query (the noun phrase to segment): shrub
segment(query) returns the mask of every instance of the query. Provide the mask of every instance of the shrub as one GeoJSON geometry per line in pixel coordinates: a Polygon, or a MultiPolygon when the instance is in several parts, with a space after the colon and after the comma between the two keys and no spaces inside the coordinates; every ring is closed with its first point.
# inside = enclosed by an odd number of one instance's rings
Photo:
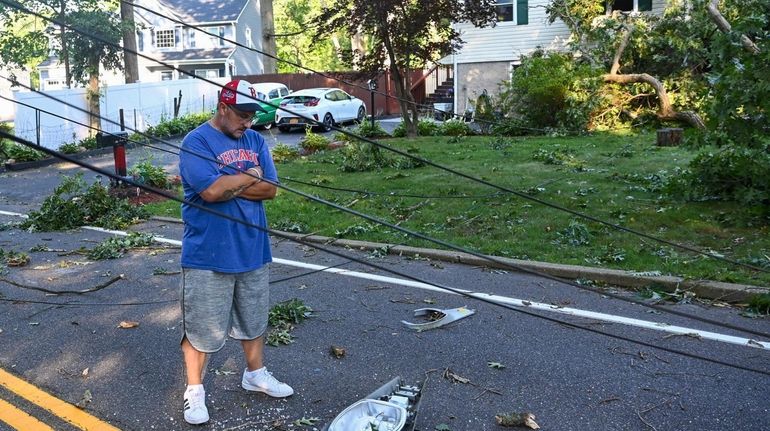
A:
{"type": "Polygon", "coordinates": [[[79,141],[79,146],[80,146],[88,150],[90,150],[98,148],[98,144],[95,136],[91,137],[87,137],[79,141]]]}
{"type": "MultiPolygon", "coordinates": [[[[7,151],[8,147],[11,145],[11,141],[0,137],[0,162],[8,158],[7,151]]],[[[13,134],[13,129],[11,125],[7,123],[0,123],[0,130],[7,134],[13,134]]]]}
{"type": "Polygon", "coordinates": [[[305,137],[300,141],[299,146],[308,153],[313,153],[318,151],[322,151],[328,149],[330,144],[330,140],[324,136],[312,132],[310,128],[307,128],[305,137]]]}
{"type": "Polygon", "coordinates": [[[156,137],[167,137],[181,135],[190,131],[197,127],[204,122],[211,118],[211,113],[199,113],[195,114],[187,114],[173,119],[169,119],[162,117],[158,125],[154,126],[148,127],[145,133],[148,135],[156,137]]]}
{"type": "Polygon", "coordinates": [[[297,149],[282,143],[278,143],[271,151],[272,156],[274,163],[284,163],[295,159],[299,157],[299,153],[297,149]]]}
{"type": "Polygon", "coordinates": [[[458,119],[451,119],[444,122],[440,127],[440,134],[447,136],[468,136],[473,135],[473,131],[470,126],[466,123],[458,119]]]}
{"type": "Polygon", "coordinates": [[[529,134],[533,131],[531,128],[526,126],[524,120],[516,118],[505,118],[492,125],[491,134],[498,136],[521,136],[529,134]]]}
{"type": "Polygon", "coordinates": [[[341,151],[343,157],[340,169],[345,172],[360,172],[383,168],[389,165],[388,159],[382,152],[379,147],[366,142],[354,142],[344,147],[341,151]]]}
{"type": "MultiPolygon", "coordinates": [[[[418,136],[435,136],[439,134],[440,125],[430,120],[422,119],[418,121],[417,128],[418,136]]],[[[406,137],[406,127],[402,121],[394,130],[392,137],[406,137]]]]}
{"type": "Polygon", "coordinates": [[[164,189],[169,186],[168,176],[163,167],[153,165],[151,158],[150,160],[145,160],[136,164],[129,170],[128,174],[133,177],[136,182],[157,188],[164,189]]]}
{"type": "Polygon", "coordinates": [[[505,117],[520,120],[523,126],[534,128],[586,128],[588,125],[586,121],[592,110],[592,86],[573,87],[574,83],[596,75],[589,66],[579,65],[567,54],[535,52],[532,56],[523,58],[521,66],[514,71],[513,76],[500,93],[500,108],[505,117]]]}
{"type": "Polygon", "coordinates": [[[409,157],[399,156],[390,157],[383,153],[378,146],[365,142],[356,142],[348,145],[342,149],[342,163],[339,169],[345,172],[359,172],[390,167],[398,169],[409,169],[421,166],[424,164],[409,157]]]}
{"type": "Polygon", "coordinates": [[[13,160],[16,162],[27,162],[39,160],[47,157],[44,153],[20,144],[13,142],[6,146],[5,150],[8,160],[13,160]]]}
{"type": "Polygon", "coordinates": [[[78,143],[66,143],[59,146],[58,151],[65,154],[74,154],[79,152],[83,150],[85,148],[81,147],[78,143]]]}
{"type": "Polygon", "coordinates": [[[371,121],[364,121],[354,130],[354,134],[355,133],[363,137],[370,138],[381,138],[390,136],[381,126],[380,122],[375,121],[373,127],[371,121]]]}
{"type": "Polygon", "coordinates": [[[761,149],[732,146],[723,147],[716,152],[703,152],[694,158],[688,168],[681,171],[679,175],[673,176],[665,188],[669,194],[691,200],[715,200],[734,201],[749,205],[762,205],[767,206],[770,202],[770,182],[766,179],[770,178],[770,144],[761,149]]]}

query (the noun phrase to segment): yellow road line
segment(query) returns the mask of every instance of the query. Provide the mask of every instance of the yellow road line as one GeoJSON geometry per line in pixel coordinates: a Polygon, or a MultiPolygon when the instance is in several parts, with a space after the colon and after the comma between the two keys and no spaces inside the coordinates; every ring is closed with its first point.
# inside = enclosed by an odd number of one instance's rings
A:
{"type": "Polygon", "coordinates": [[[41,390],[33,385],[6,372],[0,368],[0,384],[8,390],[45,409],[62,419],[83,430],[97,431],[120,431],[119,429],[91,415],[71,404],[57,398],[41,390]]]}
{"type": "Polygon", "coordinates": [[[4,400],[0,399],[0,422],[4,422],[13,428],[20,431],[54,431],[52,428],[9,403],[4,400]]]}

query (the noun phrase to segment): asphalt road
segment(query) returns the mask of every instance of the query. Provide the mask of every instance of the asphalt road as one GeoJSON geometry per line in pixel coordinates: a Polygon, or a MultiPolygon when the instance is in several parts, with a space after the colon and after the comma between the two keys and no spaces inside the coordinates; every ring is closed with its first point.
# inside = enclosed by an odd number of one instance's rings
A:
{"type": "MultiPolygon", "coordinates": [[[[84,410],[122,430],[224,430],[319,429],[345,407],[396,376],[426,385],[416,427],[423,431],[446,429],[457,431],[496,430],[495,414],[531,411],[543,430],[765,430],[770,429],[770,357],[767,351],[590,320],[535,312],[536,316],[453,295],[378,281],[370,281],[277,264],[271,265],[272,303],[296,297],[314,309],[313,317],[295,327],[293,344],[266,348],[267,365],[276,376],[294,386],[296,394],[285,401],[247,393],[238,386],[243,365],[237,343],[230,342],[209,360],[206,382],[212,422],[199,428],[185,425],[181,415],[183,379],[179,349],[178,270],[179,249],[173,247],[136,250],[119,259],[93,262],[75,250],[92,247],[109,235],[82,229],[66,232],[30,233],[6,224],[18,218],[1,215],[0,249],[28,252],[32,260],[27,266],[7,269],[0,282],[0,369],[19,377],[72,404],[80,402],[88,390],[91,398],[84,410]],[[417,333],[403,326],[402,320],[415,321],[413,310],[425,307],[452,308],[463,305],[476,310],[476,314],[439,329],[417,333]],[[594,330],[745,367],[764,370],[765,374],[745,371],[589,332],[594,330]],[[59,292],[96,288],[121,273],[123,278],[94,292],[51,294],[33,288],[40,287],[59,292]],[[315,426],[297,427],[294,420],[318,418],[315,426]],[[339,359],[330,354],[331,345],[343,347],[347,354],[339,359]],[[118,328],[121,321],[139,322],[136,328],[118,328]],[[586,330],[538,317],[557,318],[586,330]],[[501,364],[504,368],[489,367],[490,362],[501,364]]],[[[654,313],[649,309],[532,276],[425,260],[370,254],[335,247],[338,252],[431,282],[481,292],[737,335],[748,335],[676,316],[654,313]]],[[[59,181],[59,175],[78,169],[66,163],[38,169],[0,174],[0,210],[24,213],[37,208],[59,181]]],[[[274,240],[275,257],[389,276],[386,272],[294,242],[274,240]]],[[[684,304],[668,306],[678,310],[767,333],[768,319],[745,319],[736,308],[684,304]]],[[[76,428],[20,398],[13,390],[0,387],[0,397],[61,431],[76,428]]],[[[179,240],[180,224],[154,221],[133,228],[179,240]]],[[[109,157],[92,160],[109,168],[109,157]]],[[[0,420],[0,431],[13,429],[0,420]]]]}

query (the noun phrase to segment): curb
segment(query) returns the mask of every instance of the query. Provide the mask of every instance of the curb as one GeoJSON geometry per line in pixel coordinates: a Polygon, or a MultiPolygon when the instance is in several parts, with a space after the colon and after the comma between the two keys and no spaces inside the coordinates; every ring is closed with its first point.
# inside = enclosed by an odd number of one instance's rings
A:
{"type": "MultiPolygon", "coordinates": [[[[48,166],[59,163],[69,163],[65,160],[54,157],[50,157],[48,158],[27,162],[9,163],[4,163],[3,167],[5,171],[20,171],[48,166]]],[[[70,157],[78,160],[96,156],[99,156],[113,152],[113,147],[103,147],[98,149],[83,151],[83,152],[67,155],[70,157]]]]}
{"type": "MultiPolygon", "coordinates": [[[[55,157],[49,157],[43,159],[27,162],[11,163],[5,163],[0,166],[0,172],[7,172],[20,171],[48,166],[59,163],[69,163],[68,161],[55,157]]],[[[110,154],[114,151],[112,145],[67,155],[73,159],[78,160],[110,154]]],[[[128,142],[125,146],[125,150],[129,150],[141,147],[141,144],[134,142],[128,142]]],[[[175,139],[184,135],[175,135],[170,137],[158,138],[159,139],[175,139]]]]}
{"type": "MultiPolygon", "coordinates": [[[[314,235],[307,235],[285,232],[280,232],[288,237],[314,243],[342,246],[364,251],[385,250],[389,255],[408,256],[418,256],[448,262],[510,270],[512,266],[522,268],[524,272],[529,271],[547,274],[552,276],[571,280],[584,279],[630,288],[639,288],[654,286],[670,293],[686,291],[694,294],[699,298],[721,301],[731,303],[747,303],[754,295],[770,293],[770,287],[765,287],[705,280],[686,279],[681,277],[656,275],[630,271],[522,260],[493,256],[488,256],[502,263],[494,262],[477,256],[462,252],[422,248],[365,241],[341,239],[314,235]]],[[[183,223],[180,219],[165,217],[152,217],[149,219],[175,223],[183,223]]]]}

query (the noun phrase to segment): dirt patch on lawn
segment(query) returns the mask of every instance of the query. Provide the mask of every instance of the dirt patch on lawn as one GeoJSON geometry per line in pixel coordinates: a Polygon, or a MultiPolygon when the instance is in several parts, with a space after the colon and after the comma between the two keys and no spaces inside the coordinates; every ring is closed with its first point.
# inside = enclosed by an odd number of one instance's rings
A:
{"type": "Polygon", "coordinates": [[[125,198],[129,200],[129,202],[135,205],[141,205],[168,200],[168,197],[153,192],[147,191],[138,187],[127,186],[110,187],[110,195],[119,198],[125,198]]]}

